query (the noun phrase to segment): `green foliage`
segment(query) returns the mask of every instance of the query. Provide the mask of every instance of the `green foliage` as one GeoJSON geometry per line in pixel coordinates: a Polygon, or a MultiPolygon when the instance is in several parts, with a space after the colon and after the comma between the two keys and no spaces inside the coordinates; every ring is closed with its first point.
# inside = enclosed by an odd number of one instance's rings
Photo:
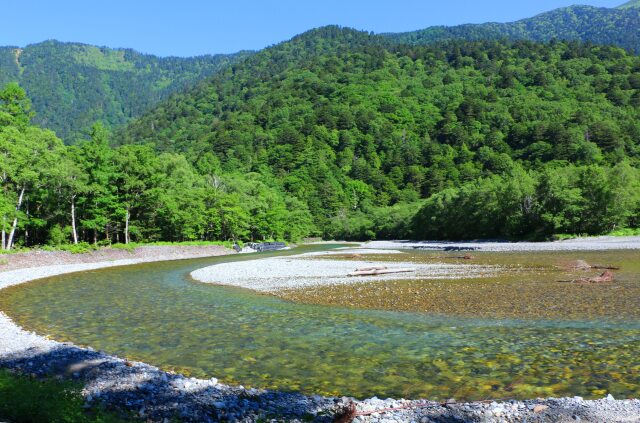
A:
{"type": "Polygon", "coordinates": [[[637,227],[640,208],[640,171],[624,162],[608,169],[594,165],[584,166],[567,165],[561,166],[549,165],[544,167],[541,172],[519,170],[515,173],[482,179],[464,185],[458,188],[451,188],[430,197],[413,221],[414,233],[417,237],[428,239],[457,239],[502,237],[515,239],[525,237],[564,239],[576,236],[567,234],[636,234],[636,230],[616,230],[615,228],[637,227]]]}
{"type": "Polygon", "coordinates": [[[10,47],[0,47],[0,90],[9,82],[18,82],[33,100],[36,113],[35,123],[53,130],[69,144],[83,138],[93,122],[101,120],[109,127],[121,125],[140,115],[168,96],[189,86],[250,54],[246,52],[230,55],[211,55],[189,58],[168,57],[164,58],[139,53],[129,49],[113,49],[82,44],[47,41],[22,48],[10,47]]]}
{"type": "Polygon", "coordinates": [[[625,9],[640,8],[640,0],[631,0],[617,7],[617,9],[625,9]]]}
{"type": "Polygon", "coordinates": [[[45,245],[40,248],[46,251],[64,251],[69,252],[73,254],[83,254],[98,250],[98,246],[85,242],[81,242],[77,244],[68,244],[68,243],[52,245],[45,245]]]}
{"type": "MultiPolygon", "coordinates": [[[[602,186],[581,187],[578,179],[570,178],[565,186],[554,186],[570,204],[533,219],[536,210],[522,205],[546,179],[534,171],[557,162],[594,170],[593,178],[584,177],[584,182],[605,182],[599,175],[627,158],[632,169],[638,167],[640,131],[639,108],[632,104],[640,59],[621,49],[569,42],[450,42],[433,46],[397,46],[386,38],[337,27],[325,27],[260,52],[228,71],[175,98],[133,123],[118,139],[122,142],[152,144],[158,151],[183,154],[194,162],[203,152],[216,154],[216,163],[223,173],[258,175],[258,181],[267,177],[269,187],[279,187],[307,206],[319,233],[331,238],[362,239],[409,236],[408,225],[396,225],[381,217],[390,206],[407,211],[422,198],[434,198],[425,204],[431,214],[446,216],[452,207],[467,211],[484,203],[501,214],[494,220],[481,206],[471,215],[454,214],[446,221],[451,230],[429,232],[429,236],[462,238],[496,236],[520,237],[572,227],[591,233],[602,233],[625,219],[618,214],[598,223],[599,215],[576,215],[571,197],[580,189],[581,201],[602,204],[602,186]]],[[[255,230],[277,239],[278,222],[265,219],[275,236],[262,227],[244,226],[256,238],[255,230]]],[[[245,197],[237,202],[258,216],[265,206],[245,197]]],[[[636,213],[630,202],[621,206],[629,216],[636,213]]],[[[395,218],[410,222],[408,211],[395,218]]],[[[265,209],[281,207],[274,203],[265,209]]]]}
{"type": "Polygon", "coordinates": [[[397,42],[420,45],[449,40],[518,40],[522,39],[538,41],[565,40],[587,41],[596,44],[615,45],[631,51],[640,52],[640,36],[637,30],[640,24],[640,2],[633,0],[614,9],[585,6],[574,6],[558,9],[512,23],[501,23],[469,24],[450,27],[438,26],[411,32],[384,35],[397,42]]]}
{"type": "Polygon", "coordinates": [[[49,230],[48,239],[48,245],[53,246],[59,246],[66,243],[68,238],[68,234],[65,234],[64,230],[60,226],[56,225],[49,230]]]}
{"type": "Polygon", "coordinates": [[[606,235],[613,236],[640,236],[640,228],[621,228],[623,229],[618,229],[611,232],[606,235]]]}
{"type": "Polygon", "coordinates": [[[15,375],[5,370],[0,370],[0,419],[6,419],[15,423],[34,423],[63,422],[74,423],[93,422],[97,423],[124,422],[125,420],[95,409],[86,410],[83,408],[84,400],[80,394],[80,387],[73,384],[50,380],[42,380],[32,379],[26,376],[15,375]]]}
{"type": "Polygon", "coordinates": [[[159,241],[157,242],[132,242],[128,244],[123,244],[119,243],[110,245],[109,248],[117,249],[121,249],[129,251],[132,251],[139,247],[154,246],[223,246],[227,248],[232,248],[234,244],[228,241],[195,241],[175,242],[171,242],[159,241]]]}

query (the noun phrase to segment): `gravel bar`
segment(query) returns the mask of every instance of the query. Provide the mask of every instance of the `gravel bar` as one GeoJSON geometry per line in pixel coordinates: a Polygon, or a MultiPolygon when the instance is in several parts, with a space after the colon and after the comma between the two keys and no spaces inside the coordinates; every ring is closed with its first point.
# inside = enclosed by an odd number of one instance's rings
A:
{"type": "Polygon", "coordinates": [[[616,250],[635,250],[640,249],[640,236],[632,236],[620,237],[604,236],[602,237],[590,237],[569,239],[560,241],[540,242],[516,242],[482,241],[443,242],[437,241],[374,241],[363,244],[362,248],[381,249],[410,249],[444,251],[491,251],[498,252],[521,251],[581,251],[616,250]]]}
{"type": "Polygon", "coordinates": [[[441,263],[427,264],[418,264],[410,262],[400,262],[382,263],[365,260],[335,260],[329,259],[313,260],[321,256],[352,254],[358,257],[370,254],[391,254],[400,252],[393,250],[366,250],[351,249],[347,250],[336,250],[322,254],[310,253],[292,256],[259,259],[252,261],[250,266],[242,262],[223,263],[199,269],[191,273],[191,277],[200,282],[234,286],[251,289],[256,291],[273,293],[281,290],[294,289],[325,285],[336,285],[399,279],[405,280],[422,279],[452,279],[493,276],[501,269],[497,266],[462,265],[441,263]],[[416,271],[400,274],[387,274],[368,276],[347,276],[351,271],[382,264],[390,270],[397,269],[412,269],[416,271]]]}
{"type": "MultiPolygon", "coordinates": [[[[100,403],[111,409],[134,413],[141,421],[167,422],[175,419],[192,422],[236,421],[243,422],[266,421],[303,421],[408,422],[573,422],[578,421],[601,422],[640,422],[640,400],[615,400],[610,396],[602,400],[588,401],[580,398],[542,399],[525,401],[455,403],[451,401],[444,404],[427,401],[416,401],[372,398],[362,401],[346,398],[332,398],[224,385],[214,378],[203,380],[163,371],[145,363],[135,362],[71,344],[57,342],[24,330],[14,324],[8,316],[0,312],[0,367],[37,377],[60,377],[80,381],[84,386],[82,393],[88,405],[100,403]]],[[[0,273],[0,289],[39,278],[93,269],[138,263],[152,260],[132,259],[98,263],[85,263],[29,268],[0,273]]],[[[289,265],[284,259],[275,265],[289,265]]],[[[155,261],[164,259],[156,256],[155,261]]]]}

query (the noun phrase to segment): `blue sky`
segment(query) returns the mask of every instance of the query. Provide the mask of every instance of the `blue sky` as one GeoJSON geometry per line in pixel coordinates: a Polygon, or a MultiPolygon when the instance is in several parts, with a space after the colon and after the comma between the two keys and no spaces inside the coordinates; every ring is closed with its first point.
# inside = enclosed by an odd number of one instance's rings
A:
{"type": "Polygon", "coordinates": [[[506,22],[532,16],[545,11],[577,3],[603,7],[615,7],[625,0],[472,0],[395,0],[391,1],[369,0],[263,0],[233,0],[229,1],[203,0],[126,0],[95,1],[89,0],[2,0],[3,19],[0,28],[0,45],[14,45],[21,46],[49,39],[81,42],[112,47],[130,47],[145,53],[181,56],[233,52],[243,49],[259,49],[284,40],[312,28],[329,24],[337,24],[377,32],[397,32],[419,29],[434,25],[451,25],[491,21],[506,22]]]}

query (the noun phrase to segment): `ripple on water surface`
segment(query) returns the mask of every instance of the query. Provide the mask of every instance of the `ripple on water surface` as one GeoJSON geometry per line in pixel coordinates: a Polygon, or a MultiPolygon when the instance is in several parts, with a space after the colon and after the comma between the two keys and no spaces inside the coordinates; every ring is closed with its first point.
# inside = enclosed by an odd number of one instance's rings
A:
{"type": "MultiPolygon", "coordinates": [[[[198,377],[214,376],[230,383],[334,395],[448,398],[470,399],[581,395],[591,397],[612,393],[615,397],[640,396],[640,321],[631,314],[622,313],[625,319],[611,319],[596,313],[593,319],[570,320],[522,319],[490,317],[474,318],[418,313],[356,309],[294,303],[240,289],[194,283],[188,279],[189,271],[218,262],[251,258],[235,256],[114,268],[52,278],[1,291],[0,306],[23,326],[55,337],[182,371],[198,377]]],[[[625,283],[638,284],[640,271],[636,269],[625,283]]]]}

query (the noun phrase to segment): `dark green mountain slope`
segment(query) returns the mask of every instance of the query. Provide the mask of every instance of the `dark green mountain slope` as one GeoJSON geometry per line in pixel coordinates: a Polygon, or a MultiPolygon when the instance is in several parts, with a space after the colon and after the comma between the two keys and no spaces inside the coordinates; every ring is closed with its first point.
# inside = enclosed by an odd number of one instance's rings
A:
{"type": "Polygon", "coordinates": [[[628,2],[621,5],[616,8],[618,9],[625,9],[636,8],[640,8],[640,0],[632,0],[628,2]]]}
{"type": "Polygon", "coordinates": [[[488,23],[474,25],[470,24],[451,27],[438,26],[411,32],[384,35],[397,42],[421,45],[446,40],[467,40],[500,39],[546,41],[554,39],[588,41],[596,44],[615,45],[636,52],[640,52],[640,11],[638,0],[633,1],[614,9],[585,6],[574,6],[558,9],[530,18],[511,23],[488,23]]]}
{"type": "Polygon", "coordinates": [[[562,42],[543,44],[526,41],[449,42],[432,46],[407,46],[394,44],[385,38],[334,26],[315,30],[263,51],[213,77],[184,94],[176,95],[132,124],[120,138],[121,143],[153,143],[158,150],[184,153],[197,169],[215,169],[215,174],[254,172],[283,188],[288,194],[307,204],[319,228],[330,237],[406,236],[410,217],[419,209],[415,202],[428,197],[437,206],[418,216],[418,229],[434,228],[429,237],[520,236],[531,233],[576,232],[596,233],[637,223],[640,197],[633,189],[617,211],[602,204],[624,183],[610,175],[626,172],[626,187],[636,186],[640,178],[637,167],[640,154],[640,59],[619,48],[562,42]],[[551,201],[560,190],[566,190],[566,204],[551,201]],[[585,194],[597,189],[584,184],[602,180],[601,193],[585,194]],[[446,216],[455,216],[459,221],[446,221],[446,216]],[[467,212],[466,218],[453,212],[467,212]],[[499,200],[514,197],[511,203],[499,200]]]}
{"type": "Polygon", "coordinates": [[[24,87],[32,101],[36,114],[35,123],[53,130],[66,141],[72,142],[97,119],[112,127],[123,124],[138,116],[166,97],[216,72],[223,67],[247,56],[248,54],[204,56],[191,58],[161,57],[142,54],[130,49],[113,49],[82,44],[48,41],[23,48],[0,47],[0,88],[8,82],[17,82],[24,87]]]}

